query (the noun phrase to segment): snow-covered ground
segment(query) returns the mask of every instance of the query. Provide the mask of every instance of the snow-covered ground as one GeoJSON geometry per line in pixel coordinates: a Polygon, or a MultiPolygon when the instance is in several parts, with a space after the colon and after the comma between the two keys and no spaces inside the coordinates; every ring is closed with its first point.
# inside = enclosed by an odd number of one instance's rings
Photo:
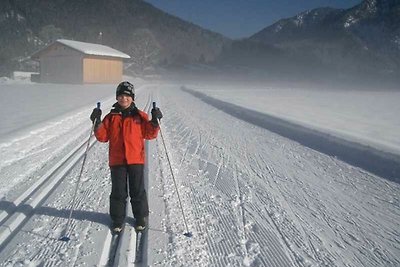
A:
{"type": "MultiPolygon", "coordinates": [[[[400,266],[400,189],[399,184],[312,149],[268,130],[266,125],[244,120],[239,116],[232,116],[222,103],[211,105],[196,95],[182,90],[182,86],[236,105],[236,112],[242,112],[241,107],[278,117],[332,135],[373,146],[380,150],[398,155],[400,131],[399,110],[400,96],[399,92],[309,90],[297,88],[250,88],[243,90],[204,84],[137,81],[137,105],[147,111],[152,100],[163,110],[162,131],[179,191],[188,228],[186,229],[161,137],[148,143],[148,192],[151,212],[146,246],[147,250],[142,265],[167,266],[400,266]],[[188,230],[194,234],[191,239],[182,234],[188,230]]],[[[97,101],[101,101],[105,114],[114,101],[114,86],[102,86],[15,84],[0,85],[1,105],[0,162],[0,241],[0,266],[87,266],[102,265],[106,262],[104,250],[108,232],[108,199],[110,187],[109,171],[107,165],[107,144],[94,143],[90,149],[78,192],[69,234],[72,241],[64,242],[58,240],[65,228],[81,164],[80,157],[72,169],[63,173],[62,167],[53,171],[54,166],[63,161],[66,154],[86,141],[90,132],[89,114],[97,101]],[[61,179],[46,193],[37,192],[35,184],[48,175],[52,178],[43,182],[50,186],[53,179],[61,179]]],[[[133,266],[130,244],[121,249],[122,266],[133,266]]]]}
{"type": "Polygon", "coordinates": [[[291,122],[298,123],[307,127],[330,133],[337,136],[374,146],[385,151],[390,151],[400,155],[400,104],[400,91],[362,90],[352,88],[340,90],[335,90],[324,88],[309,88],[300,85],[296,87],[282,86],[277,87],[252,85],[246,88],[229,85],[217,85],[201,86],[193,84],[190,89],[198,90],[212,97],[253,110],[279,117],[291,122]]]}

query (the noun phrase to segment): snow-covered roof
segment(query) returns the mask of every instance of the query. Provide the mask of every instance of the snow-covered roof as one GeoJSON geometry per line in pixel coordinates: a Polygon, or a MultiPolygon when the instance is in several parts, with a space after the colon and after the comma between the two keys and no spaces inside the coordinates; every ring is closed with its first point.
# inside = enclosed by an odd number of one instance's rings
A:
{"type": "Polygon", "coordinates": [[[56,41],[56,42],[60,43],[79,51],[85,54],[107,56],[125,58],[130,58],[130,56],[117,50],[107,46],[97,44],[75,41],[63,39],[60,39],[56,41]]]}
{"type": "MultiPolygon", "coordinates": [[[[113,57],[129,59],[131,57],[130,56],[124,53],[110,47],[103,45],[83,42],[63,39],[59,39],[54,43],[59,43],[78,51],[88,55],[106,56],[113,57]]],[[[40,51],[34,54],[33,56],[37,55],[41,52],[47,48],[45,48],[40,51]]]]}

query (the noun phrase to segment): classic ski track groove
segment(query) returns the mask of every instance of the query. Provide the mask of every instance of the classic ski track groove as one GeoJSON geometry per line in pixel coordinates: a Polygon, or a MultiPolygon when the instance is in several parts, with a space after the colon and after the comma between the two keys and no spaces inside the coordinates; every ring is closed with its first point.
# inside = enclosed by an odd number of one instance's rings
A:
{"type": "Polygon", "coordinates": [[[3,210],[0,214],[0,222],[1,224],[13,214],[15,213],[15,211],[18,207],[19,206],[24,204],[28,199],[31,196],[36,192],[47,182],[48,182],[54,173],[61,168],[62,168],[65,163],[74,156],[74,155],[79,149],[83,148],[86,143],[86,141],[84,141],[73,149],[73,150],[64,157],[52,168],[31,186],[21,194],[20,194],[18,198],[13,201],[12,200],[12,205],[16,207],[12,211],[8,212],[3,210]]]}
{"type": "MultiPolygon", "coordinates": [[[[30,218],[36,208],[47,199],[55,188],[59,186],[59,185],[70,171],[77,164],[84,154],[84,150],[87,140],[77,146],[68,154],[57,163],[56,166],[49,171],[39,180],[21,195],[13,202],[16,207],[13,211],[6,215],[2,215],[7,211],[3,211],[0,216],[3,218],[0,228],[0,249],[1,251],[6,244],[22,227],[30,218]],[[20,212],[19,210],[26,206],[31,208],[30,212],[20,212]]],[[[96,142],[91,139],[89,150],[96,142]]]]}
{"type": "MultiPolygon", "coordinates": [[[[52,197],[59,185],[64,182],[65,177],[74,169],[83,156],[87,141],[87,134],[83,141],[63,157],[59,162],[37,181],[16,198],[12,203],[17,207],[9,212],[4,211],[0,213],[0,219],[1,223],[0,228],[0,252],[4,249],[11,240],[15,236],[23,229],[24,225],[34,219],[33,215],[36,208],[40,207],[48,198],[52,197]],[[30,207],[29,212],[25,211],[19,212],[20,207],[30,207]]],[[[58,266],[62,263],[59,256],[67,252],[68,244],[73,244],[75,248],[71,257],[68,261],[71,266],[79,265],[77,261],[81,243],[75,241],[72,236],[70,241],[66,243],[55,238],[48,237],[48,245],[42,247],[31,255],[30,261],[40,263],[39,265],[52,266],[58,266]]],[[[94,199],[93,195],[95,192],[89,187],[77,195],[76,201],[73,208],[70,202],[66,209],[84,207],[88,199],[94,199]]],[[[88,236],[93,222],[90,222],[78,235],[88,236]]],[[[77,225],[77,220],[72,220],[69,229],[69,233],[77,234],[75,230],[77,225]]],[[[54,218],[55,226],[65,225],[65,218],[54,218]]],[[[151,109],[152,96],[148,94],[145,109],[151,109]]],[[[118,248],[115,254],[119,257],[123,255],[118,243],[118,248]]],[[[94,137],[92,136],[89,149],[90,150],[96,142],[94,137]]],[[[99,257],[100,262],[104,261],[104,257],[103,252],[99,257]]],[[[107,246],[107,239],[102,245],[104,250],[107,246]]],[[[31,234],[35,234],[35,228],[31,234]]]]}

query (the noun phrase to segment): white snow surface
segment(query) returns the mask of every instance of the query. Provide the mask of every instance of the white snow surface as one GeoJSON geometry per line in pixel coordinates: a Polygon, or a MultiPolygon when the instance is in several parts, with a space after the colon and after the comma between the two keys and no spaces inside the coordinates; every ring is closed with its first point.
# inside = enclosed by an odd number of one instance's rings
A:
{"type": "MultiPolygon", "coordinates": [[[[399,113],[400,93],[392,91],[342,91],[268,87],[240,87],[209,84],[135,80],[130,79],[137,86],[137,107],[148,111],[151,101],[156,101],[164,115],[161,127],[187,224],[186,229],[161,136],[147,144],[148,166],[147,186],[150,208],[148,239],[143,263],[135,265],[130,257],[132,250],[129,246],[121,248],[124,266],[391,266],[400,266],[400,188],[398,183],[380,177],[233,116],[182,90],[182,85],[221,100],[274,116],[334,135],[375,146],[383,151],[398,153],[400,132],[399,113]],[[189,230],[194,236],[189,238],[182,234],[189,230]]],[[[34,190],[34,184],[47,174],[64,157],[75,147],[88,139],[90,131],[89,116],[97,101],[101,101],[104,116],[115,101],[114,85],[79,85],[13,84],[0,84],[1,104],[0,161],[0,266],[102,266],[104,262],[103,248],[109,231],[108,200],[111,186],[108,165],[108,145],[95,142],[89,151],[73,210],[68,243],[58,240],[65,228],[82,161],[75,165],[42,201],[37,202],[34,195],[30,195],[24,205],[18,205],[22,195],[34,190]],[[16,213],[3,218],[13,209],[16,213]],[[22,222],[17,228],[13,226],[17,221],[22,222]]],[[[133,219],[130,214],[126,224],[127,230],[133,219]]]]}
{"type": "Polygon", "coordinates": [[[117,50],[110,47],[98,44],[88,43],[70,40],[60,39],[56,41],[65,45],[73,48],[86,54],[93,55],[99,55],[117,57],[129,59],[131,57],[130,56],[117,50]]]}
{"type": "Polygon", "coordinates": [[[389,151],[400,155],[400,91],[367,90],[359,90],[352,88],[344,90],[336,90],[324,88],[289,87],[251,86],[244,88],[216,85],[206,87],[198,87],[194,83],[190,88],[199,90],[212,97],[250,109],[271,115],[318,130],[378,148],[385,151],[389,151]]]}

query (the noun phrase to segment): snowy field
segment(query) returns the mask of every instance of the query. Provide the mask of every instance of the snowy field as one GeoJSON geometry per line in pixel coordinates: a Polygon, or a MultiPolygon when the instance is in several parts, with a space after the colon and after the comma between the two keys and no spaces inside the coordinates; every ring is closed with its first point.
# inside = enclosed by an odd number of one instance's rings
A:
{"type": "MultiPolygon", "coordinates": [[[[188,225],[186,230],[161,138],[148,142],[148,191],[150,206],[149,229],[146,236],[145,251],[142,263],[133,263],[130,236],[129,218],[117,262],[121,266],[394,266],[400,266],[400,188],[395,173],[388,179],[311,148],[267,129],[269,125],[250,118],[268,116],[281,117],[280,126],[295,130],[292,124],[371,147],[382,152],[383,157],[390,154],[395,163],[399,155],[400,126],[399,113],[400,93],[391,91],[340,91],[293,88],[248,87],[246,91],[240,88],[191,83],[151,82],[132,80],[137,85],[137,105],[147,111],[155,100],[163,112],[162,129],[188,225]],[[191,239],[182,234],[188,230],[194,234],[191,239]],[[212,101],[205,96],[222,101],[212,101]]],[[[82,151],[81,144],[88,140],[90,129],[89,115],[97,101],[102,101],[104,115],[115,100],[113,85],[103,86],[16,84],[0,84],[1,106],[0,161],[0,266],[107,266],[106,245],[109,231],[108,198],[111,185],[107,163],[107,145],[94,142],[90,149],[74,207],[71,203],[81,165],[81,156],[66,157],[72,150],[82,151]],[[73,213],[68,242],[59,241],[71,208],[73,213]],[[55,168],[61,162],[67,162],[72,168],[63,167],[55,168]],[[42,181],[47,191],[35,186],[42,181]]]]}
{"type": "Polygon", "coordinates": [[[400,104],[400,91],[361,90],[352,88],[339,90],[334,90],[326,88],[308,88],[304,85],[279,87],[253,85],[246,88],[229,85],[217,85],[201,86],[195,84],[189,85],[189,89],[198,90],[209,96],[253,110],[268,114],[324,132],[368,145],[400,155],[400,104]]]}

